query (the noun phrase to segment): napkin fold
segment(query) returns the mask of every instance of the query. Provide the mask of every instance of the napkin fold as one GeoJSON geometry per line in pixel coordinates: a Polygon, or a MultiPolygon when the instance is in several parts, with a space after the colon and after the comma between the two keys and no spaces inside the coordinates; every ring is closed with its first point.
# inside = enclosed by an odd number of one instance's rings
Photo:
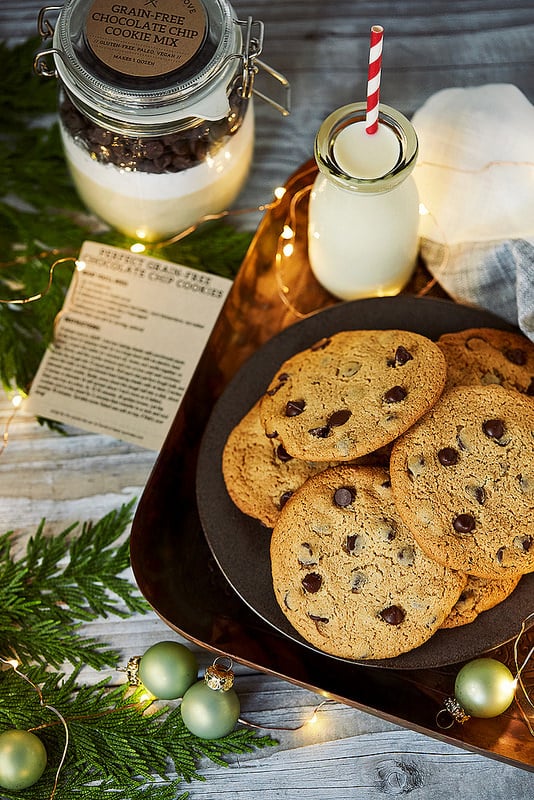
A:
{"type": "Polygon", "coordinates": [[[419,140],[419,157],[414,173],[422,206],[420,226],[420,251],[430,273],[455,300],[489,310],[520,328],[534,342],[534,107],[517,87],[509,84],[489,84],[477,87],[444,89],[430,97],[414,115],[412,121],[419,140]]]}

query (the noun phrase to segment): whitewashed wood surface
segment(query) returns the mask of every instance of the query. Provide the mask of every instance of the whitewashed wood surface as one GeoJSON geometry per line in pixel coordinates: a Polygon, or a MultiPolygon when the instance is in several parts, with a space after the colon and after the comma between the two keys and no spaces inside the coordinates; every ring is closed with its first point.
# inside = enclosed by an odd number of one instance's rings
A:
{"type": "MultiPolygon", "coordinates": [[[[497,82],[513,82],[534,102],[534,7],[531,0],[522,2],[407,0],[372,2],[368,0],[252,0],[233,4],[241,17],[252,16],[265,22],[264,60],[285,74],[292,83],[293,113],[284,119],[261,102],[257,103],[257,148],[252,175],[237,205],[251,208],[270,199],[273,189],[312,154],[313,137],[323,117],[338,105],[364,98],[369,25],[379,23],[385,27],[382,100],[409,115],[430,95],[441,88],[497,82]]],[[[187,786],[192,798],[251,799],[269,794],[270,799],[363,800],[408,794],[415,800],[520,800],[534,796],[534,774],[449,745],[338,703],[329,703],[319,711],[317,722],[298,731],[272,732],[279,742],[276,747],[229,759],[228,769],[205,763],[201,768],[208,781],[187,786]]],[[[0,457],[0,531],[14,530],[16,543],[22,545],[44,517],[52,534],[73,522],[95,519],[133,498],[139,498],[154,462],[155,454],[105,436],[70,429],[68,437],[55,433],[19,412],[9,426],[7,446],[0,457]]],[[[295,727],[310,717],[321,697],[280,680],[236,665],[236,687],[242,702],[242,716],[264,726],[295,727]]],[[[175,635],[151,612],[125,621],[111,618],[90,624],[88,632],[117,648],[123,655],[122,667],[131,655],[142,653],[150,644],[175,635]]],[[[40,3],[33,0],[0,0],[0,38],[14,43],[34,33],[40,3]]],[[[10,399],[0,396],[0,438],[12,411],[10,399]]],[[[251,214],[240,221],[252,230],[260,216],[251,214]]],[[[210,653],[199,651],[201,667],[211,663],[210,653]]],[[[82,677],[89,682],[102,677],[86,670],[82,677]]],[[[124,676],[118,669],[110,674],[114,681],[123,682],[124,676]]]]}

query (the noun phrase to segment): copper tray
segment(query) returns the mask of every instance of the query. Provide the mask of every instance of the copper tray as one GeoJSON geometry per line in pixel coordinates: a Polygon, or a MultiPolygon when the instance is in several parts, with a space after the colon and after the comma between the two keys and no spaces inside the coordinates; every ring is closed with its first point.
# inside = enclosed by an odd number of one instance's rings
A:
{"type": "MultiPolygon", "coordinates": [[[[232,588],[215,561],[202,530],[196,500],[195,474],[200,444],[214,404],[237,371],[260,346],[286,327],[336,302],[314,280],[308,265],[304,233],[307,219],[307,197],[315,175],[315,163],[307,162],[288,180],[284,197],[273,205],[262,220],[170,430],[139,503],[131,531],[131,563],[139,588],[158,615],[174,630],[200,646],[258,670],[266,672],[433,737],[534,771],[534,745],[517,703],[501,716],[487,720],[474,719],[445,731],[436,726],[436,717],[445,697],[452,694],[458,666],[417,669],[378,669],[329,657],[283,635],[251,610],[232,588]],[[286,224],[296,232],[293,254],[287,255],[281,235],[286,224]]],[[[428,287],[428,275],[419,267],[406,293],[412,316],[424,311],[429,303],[449,310],[459,329],[463,307],[454,305],[450,300],[414,296],[428,287]]],[[[514,673],[512,642],[491,651],[492,656],[507,663],[514,673]]],[[[520,653],[524,657],[534,642],[534,631],[522,635],[520,653]]],[[[522,673],[525,684],[532,683],[534,671],[531,665],[522,673]]]]}

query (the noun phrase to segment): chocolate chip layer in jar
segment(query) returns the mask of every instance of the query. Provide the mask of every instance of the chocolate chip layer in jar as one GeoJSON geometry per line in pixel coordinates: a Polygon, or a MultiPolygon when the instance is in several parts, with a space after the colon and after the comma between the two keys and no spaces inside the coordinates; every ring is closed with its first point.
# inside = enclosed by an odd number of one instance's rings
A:
{"type": "MultiPolygon", "coordinates": [[[[203,217],[229,208],[243,187],[250,169],[254,145],[254,117],[252,94],[256,56],[261,52],[263,29],[260,22],[237,20],[227,0],[160,0],[156,3],[132,0],[126,4],[102,0],[66,0],[53,31],[53,48],[38,55],[37,71],[59,77],[60,126],[65,155],[77,190],[86,207],[108,224],[137,239],[155,240],[178,234],[203,217]],[[56,70],[50,72],[42,60],[52,54],[56,70]]],[[[53,30],[42,13],[53,9],[42,9],[40,20],[41,33],[53,30]]]]}

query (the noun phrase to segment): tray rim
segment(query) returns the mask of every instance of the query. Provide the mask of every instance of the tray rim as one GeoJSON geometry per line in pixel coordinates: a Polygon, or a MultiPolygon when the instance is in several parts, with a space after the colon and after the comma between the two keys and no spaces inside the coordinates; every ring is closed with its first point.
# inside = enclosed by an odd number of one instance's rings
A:
{"type": "MultiPolygon", "coordinates": [[[[400,712],[394,707],[386,707],[366,694],[365,698],[352,697],[331,688],[324,691],[319,688],[312,672],[297,678],[287,676],[276,664],[266,667],[260,663],[254,651],[236,652],[235,641],[230,648],[225,641],[214,641],[198,630],[194,634],[186,624],[173,622],[164,608],[151,600],[152,594],[145,581],[143,560],[145,553],[140,546],[140,540],[144,535],[149,547],[153,538],[151,528],[153,520],[147,508],[158,473],[172,460],[169,453],[179,426],[176,417],[163,447],[157,457],[136,509],[132,523],[130,541],[132,571],[141,591],[157,615],[171,630],[200,647],[216,654],[230,656],[235,662],[250,668],[276,677],[312,691],[326,694],[333,699],[443,742],[514,766],[521,769],[534,772],[534,751],[530,755],[531,761],[516,759],[517,748],[506,747],[507,743],[499,744],[499,727],[490,719],[493,747],[485,746],[489,739],[484,735],[481,743],[469,726],[459,727],[444,731],[435,727],[434,722],[413,714],[408,715],[404,709],[400,712]]],[[[278,236],[283,227],[283,215],[274,207],[266,212],[255,233],[239,272],[236,281],[253,260],[254,251],[264,245],[263,239],[269,234],[269,227],[274,227],[278,236]]],[[[312,159],[300,166],[286,183],[286,194],[282,201],[289,205],[293,194],[302,186],[303,176],[312,174],[314,168],[312,159]]],[[[423,303],[428,299],[458,305],[448,296],[424,296],[412,293],[413,299],[423,303]]],[[[279,641],[270,631],[265,631],[270,644],[275,647],[279,641]]],[[[384,670],[391,675],[395,686],[396,670],[384,670]]],[[[360,670],[376,673],[375,669],[362,666],[360,670]]],[[[432,688],[428,690],[431,696],[441,692],[432,688]]],[[[502,321],[507,328],[516,330],[515,326],[502,321]]],[[[523,740],[531,746],[530,738],[526,735],[523,740]]],[[[402,687],[404,692],[405,683],[404,677],[402,687]]],[[[419,691],[418,703],[422,697],[419,691]]]]}

